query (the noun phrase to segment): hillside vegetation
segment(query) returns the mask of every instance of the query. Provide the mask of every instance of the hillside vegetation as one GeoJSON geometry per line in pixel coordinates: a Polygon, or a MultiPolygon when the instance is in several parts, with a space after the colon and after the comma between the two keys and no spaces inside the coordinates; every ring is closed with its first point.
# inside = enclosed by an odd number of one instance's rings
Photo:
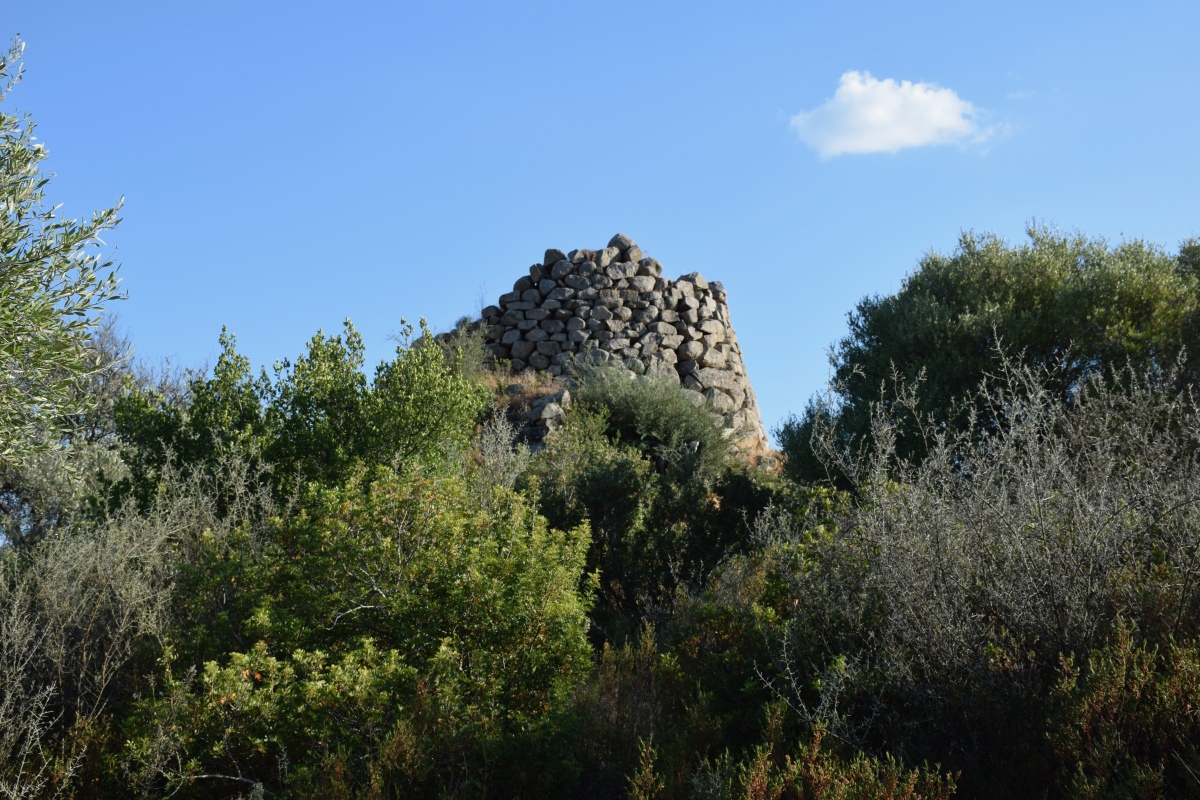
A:
{"type": "MultiPolygon", "coordinates": [[[[951,256],[927,255],[894,296],[863,299],[833,355],[837,380],[778,432],[786,459],[782,472],[739,463],[710,415],[673,382],[596,367],[574,372],[570,407],[536,452],[521,444],[505,406],[558,388],[526,374],[524,396],[471,334],[435,340],[424,324],[406,327],[393,356],[368,372],[358,331],[318,332],[296,356],[256,375],[227,331],[211,371],[173,371],[135,362],[106,312],[119,297],[114,266],[91,254],[98,233],[116,223],[115,208],[86,223],[62,222],[46,209],[31,122],[0,114],[0,359],[0,798],[715,798],[773,800],[1200,797],[1200,405],[1195,397],[1200,245],[1188,240],[1175,254],[1141,242],[1110,244],[1037,226],[1021,246],[970,234],[951,256]]],[[[0,64],[0,80],[12,88],[19,48],[0,64]]]]}

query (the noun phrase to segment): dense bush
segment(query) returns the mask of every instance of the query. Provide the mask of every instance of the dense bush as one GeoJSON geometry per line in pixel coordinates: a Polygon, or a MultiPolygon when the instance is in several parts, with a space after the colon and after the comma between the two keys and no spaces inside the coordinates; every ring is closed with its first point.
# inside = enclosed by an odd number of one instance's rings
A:
{"type": "Polygon", "coordinates": [[[1058,381],[1028,367],[1010,365],[1001,382],[985,387],[976,401],[1004,425],[981,437],[973,425],[951,430],[920,414],[921,405],[910,392],[875,407],[868,450],[845,450],[835,435],[825,437],[826,451],[855,486],[856,503],[825,536],[797,530],[765,549],[767,559],[781,559],[792,606],[779,629],[774,684],[794,708],[830,725],[830,732],[869,749],[885,746],[909,759],[939,760],[963,771],[963,789],[980,796],[1022,796],[1028,786],[1048,786],[1056,766],[1044,742],[1050,698],[1060,675],[1060,656],[1083,659],[1111,644],[1114,630],[1126,619],[1157,642],[1196,636],[1200,542],[1200,410],[1190,392],[1175,390],[1170,375],[1125,373],[1082,381],[1068,403],[1057,392],[1058,381]],[[923,434],[927,457],[917,463],[897,452],[901,433],[917,429],[923,434]]]}
{"type": "Polygon", "coordinates": [[[696,475],[710,480],[729,463],[729,446],[720,428],[711,418],[707,407],[696,393],[683,391],[676,383],[662,377],[651,375],[637,376],[625,369],[604,365],[582,365],[576,376],[576,401],[586,408],[605,411],[606,434],[612,439],[635,446],[645,455],[653,459],[659,471],[671,470],[686,479],[696,475]]]}
{"type": "MultiPolygon", "coordinates": [[[[112,762],[121,748],[119,721],[154,670],[155,653],[180,630],[178,586],[200,541],[224,541],[234,533],[229,521],[217,513],[213,487],[167,475],[153,504],[144,511],[128,505],[102,521],[75,528],[60,528],[36,541],[0,550],[0,732],[0,788],[13,797],[54,796],[80,786],[102,786],[121,793],[112,762]]],[[[246,508],[238,507],[235,516],[246,516],[246,508]]]]}
{"type": "MultiPolygon", "coordinates": [[[[148,794],[171,791],[202,797],[242,784],[309,796],[460,792],[484,794],[514,765],[489,766],[487,755],[529,745],[555,716],[570,688],[587,669],[586,595],[579,593],[587,531],[552,532],[522,497],[503,490],[487,512],[474,506],[463,482],[451,477],[400,477],[385,468],[373,477],[355,475],[342,488],[327,490],[296,518],[275,522],[263,532],[261,547],[233,582],[246,586],[230,617],[238,620],[236,636],[248,646],[200,664],[179,661],[176,647],[168,649],[156,698],[136,704],[129,753],[132,772],[148,794]]],[[[215,590],[232,576],[209,570],[215,590]]]]}
{"type": "Polygon", "coordinates": [[[697,396],[666,380],[605,368],[592,368],[577,376],[576,406],[563,427],[548,438],[546,449],[531,461],[527,484],[536,484],[542,512],[558,527],[571,527],[587,519],[593,532],[588,567],[600,574],[600,591],[595,615],[597,639],[618,643],[637,633],[648,611],[670,600],[679,585],[698,583],[724,558],[749,544],[750,520],[788,488],[767,474],[733,464],[727,441],[704,407],[687,398],[697,396]]]}
{"type": "MultiPolygon", "coordinates": [[[[1181,353],[1200,350],[1200,285],[1194,266],[1195,240],[1183,243],[1177,256],[1137,240],[1110,246],[1104,241],[1031,224],[1028,244],[1012,246],[992,235],[964,234],[952,255],[926,255],[895,295],[865,297],[849,315],[849,334],[835,346],[830,357],[834,373],[832,397],[809,404],[804,414],[786,421],[779,434],[791,473],[800,480],[826,480],[829,465],[810,449],[814,426],[826,415],[836,418],[842,437],[869,437],[873,405],[891,394],[890,387],[922,377],[925,385],[918,399],[920,413],[957,429],[971,423],[985,428],[994,422],[983,407],[971,402],[980,383],[996,372],[996,353],[1004,353],[1047,371],[1047,390],[1066,400],[1077,383],[1094,371],[1130,365],[1137,370],[1169,367],[1181,353]]],[[[910,436],[898,443],[900,454],[910,458],[924,452],[921,436],[910,436]]],[[[1178,374],[1177,389],[1194,382],[1200,373],[1189,363],[1178,374]]]]}
{"type": "Polygon", "coordinates": [[[742,742],[729,715],[716,708],[711,694],[698,685],[686,662],[658,646],[653,631],[646,627],[635,642],[601,649],[595,671],[575,693],[571,743],[582,768],[580,795],[589,798],[738,798],[826,800],[857,798],[888,800],[949,797],[954,791],[954,779],[935,768],[906,769],[890,755],[879,758],[830,745],[823,726],[798,726],[785,704],[744,698],[754,720],[754,733],[742,742]]]}
{"type": "Polygon", "coordinates": [[[222,351],[209,377],[199,375],[188,383],[186,404],[153,389],[133,391],[117,406],[118,431],[125,444],[125,460],[132,472],[117,496],[128,493],[145,503],[163,469],[211,472],[226,454],[236,453],[242,459],[262,466],[280,500],[296,496],[307,482],[338,483],[360,462],[406,468],[424,460],[440,461],[445,448],[465,444],[486,403],[486,390],[460,374],[459,364],[432,343],[432,338],[422,322],[421,336],[413,340],[414,328],[405,326],[394,358],[377,366],[373,383],[363,374],[364,344],[349,320],[341,336],[327,336],[320,332],[308,343],[307,352],[293,363],[286,360],[275,365],[274,376],[252,376],[249,361],[236,350],[236,338],[225,332],[221,337],[222,351]]]}
{"type": "Polygon", "coordinates": [[[1061,679],[1054,688],[1054,711],[1048,737],[1060,769],[1059,781],[1065,796],[1081,798],[1175,797],[1194,796],[1200,788],[1200,652],[1195,638],[1158,645],[1144,641],[1130,625],[1120,622],[1108,643],[1092,652],[1082,667],[1067,658],[1061,679]]]}

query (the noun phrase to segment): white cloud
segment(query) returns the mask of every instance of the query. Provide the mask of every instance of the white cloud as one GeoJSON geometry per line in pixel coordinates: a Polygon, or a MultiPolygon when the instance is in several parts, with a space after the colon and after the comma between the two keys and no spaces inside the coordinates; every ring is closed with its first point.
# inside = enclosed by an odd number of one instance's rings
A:
{"type": "Polygon", "coordinates": [[[878,80],[866,72],[848,71],[841,76],[838,88],[833,97],[817,108],[794,115],[790,122],[801,140],[815,149],[824,158],[851,153],[895,152],[905,148],[966,141],[983,141],[993,132],[978,126],[975,106],[959,97],[953,90],[929,83],[898,82],[894,79],[878,80]]]}

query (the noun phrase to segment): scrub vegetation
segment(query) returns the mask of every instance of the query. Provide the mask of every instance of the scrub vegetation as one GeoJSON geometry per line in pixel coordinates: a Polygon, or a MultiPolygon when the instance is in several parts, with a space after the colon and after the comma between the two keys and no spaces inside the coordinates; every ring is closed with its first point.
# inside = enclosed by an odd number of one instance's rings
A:
{"type": "MultiPolygon", "coordinates": [[[[1200,413],[1193,362],[1200,308],[1195,241],[1172,253],[1141,242],[1107,243],[1036,226],[1022,246],[968,234],[952,256],[927,255],[894,296],[863,299],[833,354],[836,382],[780,430],[784,470],[740,464],[709,415],[674,384],[592,368],[574,375],[572,407],[536,453],[521,444],[505,412],[506,384],[467,335],[436,341],[424,324],[405,327],[392,357],[368,371],[355,327],[315,335],[295,358],[256,375],[228,332],[212,369],[185,371],[137,364],[103,307],[119,297],[115,267],[92,254],[98,233],[116,222],[113,209],[84,224],[59,220],[46,207],[30,121],[0,115],[0,359],[0,798],[465,798],[506,797],[791,799],[1122,798],[1200,796],[1200,413]]],[[[0,65],[0,83],[15,81],[18,47],[0,65]]]]}

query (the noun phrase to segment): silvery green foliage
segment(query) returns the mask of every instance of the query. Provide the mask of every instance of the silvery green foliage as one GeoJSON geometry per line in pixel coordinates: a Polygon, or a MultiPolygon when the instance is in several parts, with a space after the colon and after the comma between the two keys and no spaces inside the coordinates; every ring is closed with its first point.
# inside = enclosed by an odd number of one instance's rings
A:
{"type": "MultiPolygon", "coordinates": [[[[177,551],[172,544],[177,533],[175,513],[145,516],[122,515],[84,531],[64,531],[23,548],[0,550],[0,732],[0,785],[29,786],[46,782],[52,751],[59,748],[59,733],[51,737],[51,728],[62,731],[79,721],[101,718],[119,688],[127,683],[126,667],[139,643],[164,631],[177,551]]],[[[56,781],[70,777],[59,772],[56,781]]]]}
{"type": "MultiPolygon", "coordinates": [[[[100,234],[118,224],[118,205],[94,214],[89,222],[61,218],[56,207],[46,205],[44,187],[48,180],[39,169],[47,150],[35,139],[33,120],[0,113],[0,462],[9,462],[34,451],[52,448],[69,427],[68,418],[88,411],[94,398],[76,390],[77,383],[104,366],[88,344],[97,324],[97,316],[108,301],[119,298],[115,266],[100,251],[100,234]]],[[[24,47],[18,40],[0,60],[0,103],[22,76],[17,64],[24,47]]]]}
{"type": "MultiPolygon", "coordinates": [[[[995,424],[953,430],[914,418],[919,384],[874,407],[868,448],[854,450],[831,429],[817,431],[825,453],[853,483],[857,499],[830,535],[808,539],[794,532],[790,541],[803,544],[803,565],[790,578],[798,606],[781,652],[783,678],[774,684],[799,711],[828,720],[836,733],[847,711],[825,695],[859,691],[878,697],[883,693],[932,718],[966,697],[1010,698],[1012,709],[1038,694],[1064,654],[1087,655],[1118,616],[1171,636],[1193,635],[1200,598],[1200,407],[1190,391],[1175,390],[1177,373],[1121,373],[1079,381],[1065,400],[1043,372],[1004,362],[990,389],[976,399],[995,424]],[[923,435],[928,456],[916,463],[898,456],[900,436],[923,435]]],[[[860,694],[852,713],[859,727],[872,722],[873,700],[860,694]]],[[[764,520],[763,539],[786,541],[771,520],[764,520]]],[[[840,731],[853,738],[864,732],[845,723],[840,731]]]]}
{"type": "Polygon", "coordinates": [[[62,429],[38,435],[56,437],[53,445],[32,448],[17,458],[0,462],[0,546],[27,544],[53,534],[60,528],[70,524],[107,483],[119,481],[129,473],[120,456],[116,433],[115,407],[131,388],[156,392],[166,403],[180,405],[185,395],[188,374],[167,362],[151,365],[132,360],[133,345],[119,329],[114,317],[101,318],[87,346],[93,353],[92,359],[103,367],[77,380],[72,390],[78,397],[81,412],[64,418],[62,429]]]}
{"type": "Polygon", "coordinates": [[[485,422],[476,441],[476,452],[479,460],[476,484],[481,503],[487,508],[494,488],[512,489],[520,476],[529,467],[530,455],[528,447],[518,441],[518,432],[501,410],[493,409],[490,420],[485,422]]]}
{"type": "Polygon", "coordinates": [[[57,718],[51,703],[54,693],[53,686],[37,678],[33,667],[46,637],[30,610],[29,587],[15,577],[16,558],[0,550],[0,651],[0,799],[16,800],[38,796],[49,782],[48,731],[57,718]]]}
{"type": "Polygon", "coordinates": [[[698,474],[707,479],[720,473],[730,460],[729,443],[719,424],[714,419],[696,393],[683,390],[679,385],[656,375],[637,375],[625,369],[607,364],[596,365],[580,364],[572,378],[576,386],[574,397],[582,406],[603,410],[607,418],[609,432],[622,442],[631,444],[653,459],[658,468],[676,468],[687,474],[698,474]]]}
{"type": "Polygon", "coordinates": [[[1197,553],[1200,542],[1200,412],[1191,393],[1174,393],[1153,377],[1117,376],[1117,384],[1096,377],[1078,387],[1069,405],[1048,394],[1033,372],[1011,367],[1004,385],[985,400],[1003,428],[979,437],[942,431],[926,431],[935,457],[917,467],[891,459],[887,418],[875,422],[881,441],[865,471],[855,531],[868,550],[869,586],[889,600],[893,641],[920,657],[916,662],[931,671],[966,665],[978,659],[980,647],[1008,633],[1054,652],[1085,652],[1095,643],[1099,629],[1117,613],[1137,615],[1137,601],[1128,579],[1158,564],[1173,573],[1189,604],[1194,598],[1200,571],[1197,553]]]}
{"type": "Polygon", "coordinates": [[[178,568],[194,556],[202,536],[220,546],[243,520],[264,516],[271,508],[247,464],[231,459],[222,464],[220,485],[199,476],[182,482],[174,472],[164,476],[155,504],[143,513],[131,504],[99,522],[58,528],[52,535],[14,547],[0,548],[0,799],[44,795],[50,790],[65,791],[82,750],[65,732],[81,722],[98,720],[129,697],[134,688],[128,667],[141,644],[157,645],[169,626],[172,593],[178,568]],[[216,505],[214,497],[224,497],[229,509],[222,515],[216,505]]]}

